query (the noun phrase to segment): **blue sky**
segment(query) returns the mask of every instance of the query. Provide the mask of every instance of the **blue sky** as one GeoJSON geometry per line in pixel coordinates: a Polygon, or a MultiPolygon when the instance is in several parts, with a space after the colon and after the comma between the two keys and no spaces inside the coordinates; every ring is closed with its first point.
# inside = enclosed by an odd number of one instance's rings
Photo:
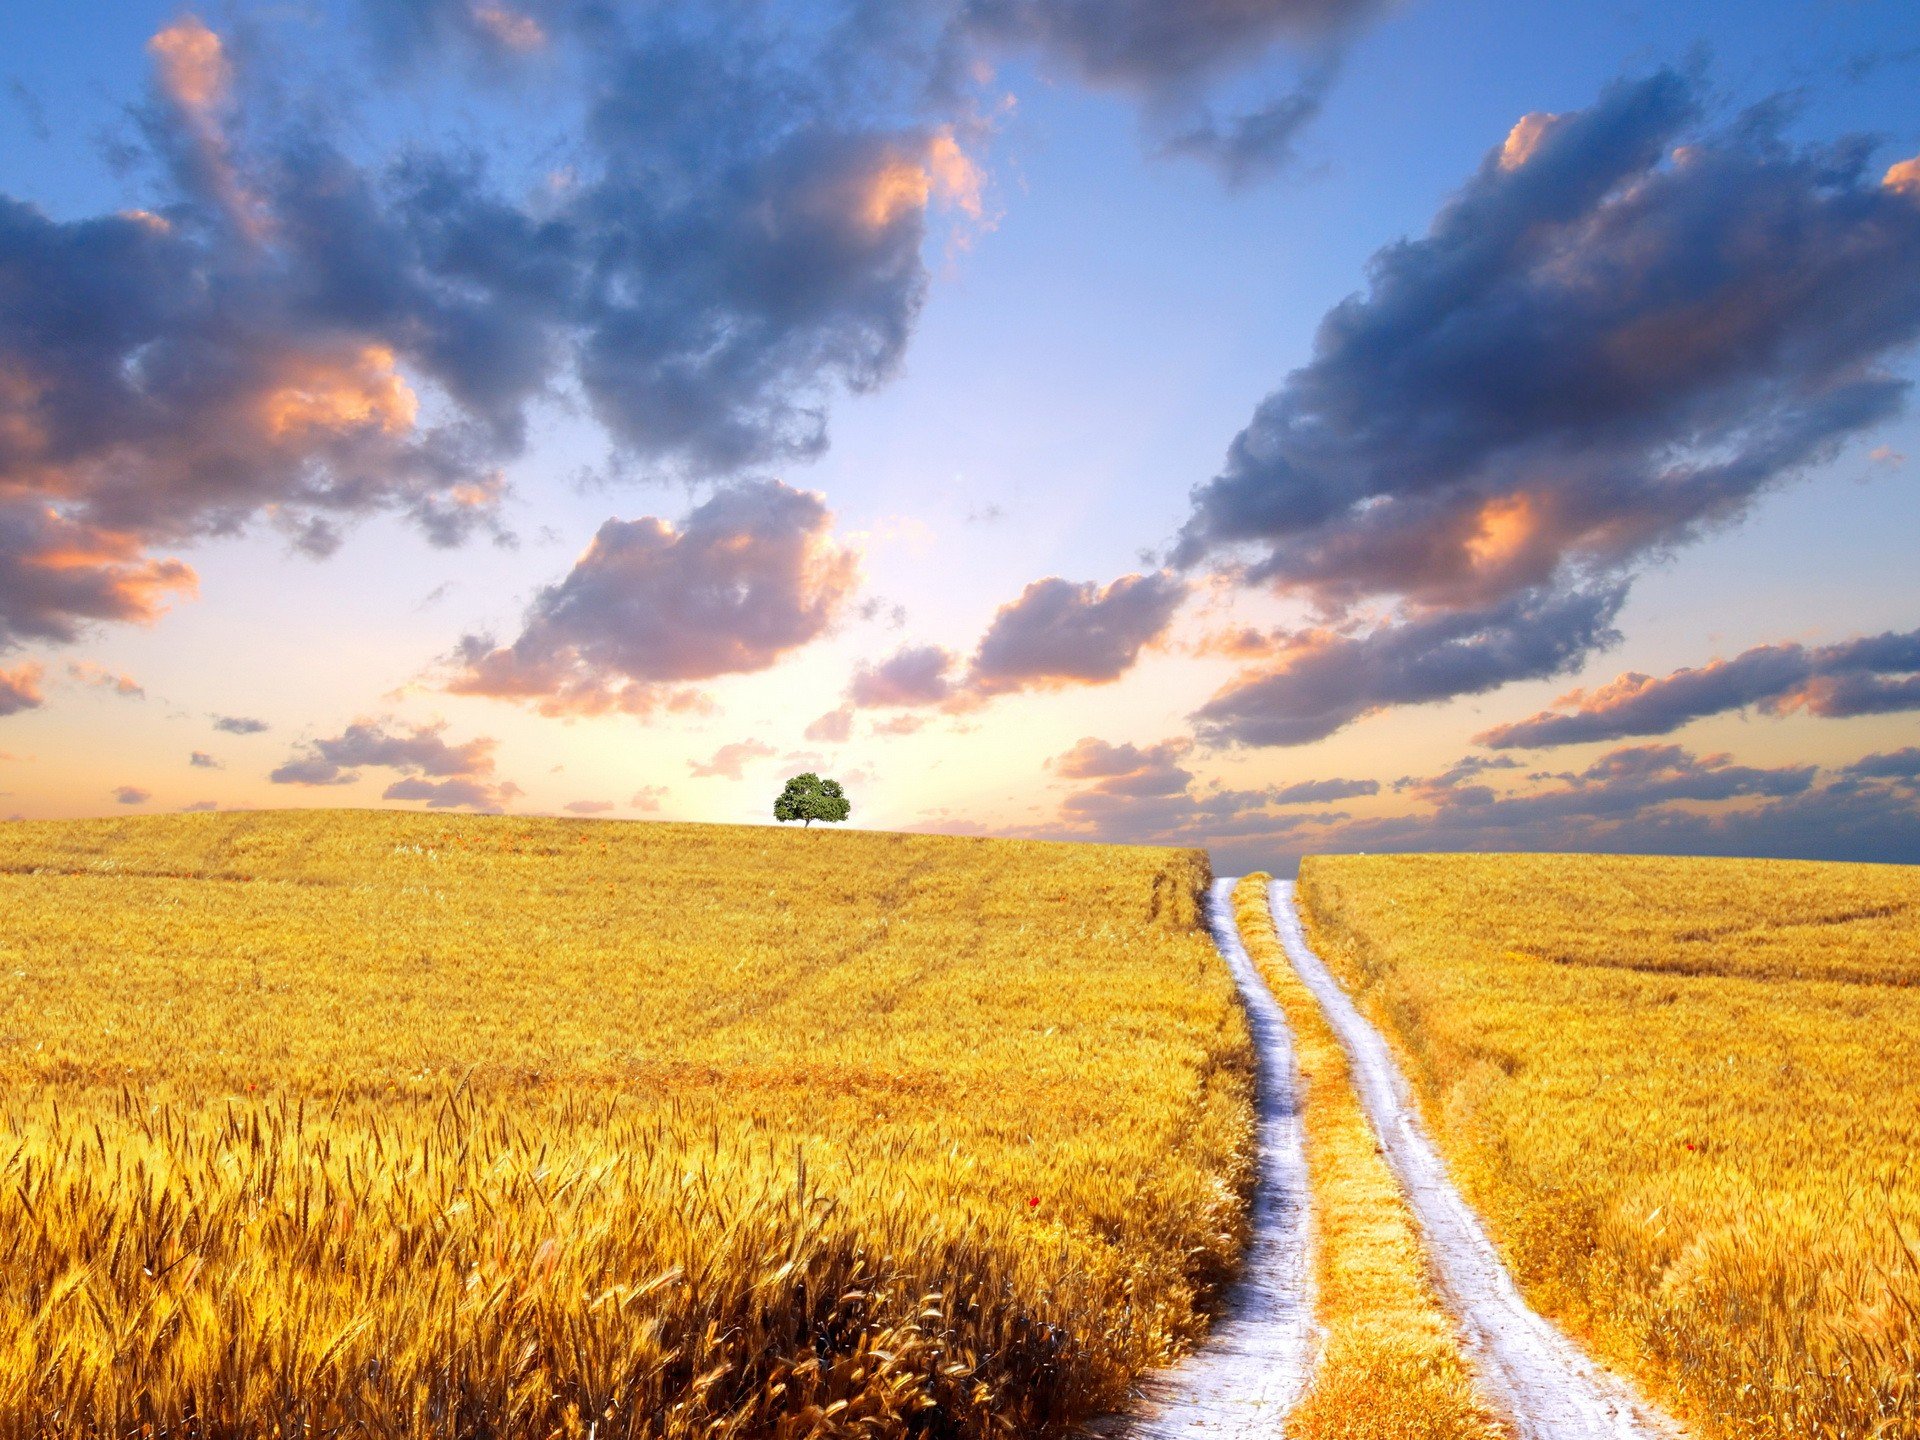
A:
{"type": "MultiPolygon", "coordinates": [[[[175,343],[202,375],[265,365],[278,378],[207,388],[111,442],[72,419],[76,461],[0,460],[0,498],[52,509],[129,564],[178,559],[198,578],[150,603],[0,610],[0,672],[16,680],[0,729],[0,810],[51,816],[187,807],[396,803],[757,821],[785,771],[816,766],[848,777],[858,823],[1210,844],[1235,865],[1336,848],[1652,848],[1920,859],[1914,773],[1900,762],[1920,700],[1908,651],[1832,648],[1920,627],[1911,558],[1920,434],[1897,382],[1913,376],[1920,260],[1890,168],[1920,153],[1920,26],[1899,3],[1527,7],[1505,4],[1163,6],[1157,18],[1209,59],[1178,65],[1166,36],[1118,64],[1099,57],[1132,6],[1089,33],[1061,0],[896,7],[961,53],[961,75],[933,99],[929,64],[869,43],[824,66],[794,36],[862,29],[853,10],[730,6],[777,61],[757,71],[712,37],[718,6],[668,6],[722,106],[704,119],[671,105],[600,144],[591,110],[657,87],[665,29],[581,4],[410,3],[353,7],[75,5],[13,21],[0,110],[0,190],[73,238],[95,217],[150,211],[198,280],[117,357],[123,374],[175,343]],[[1528,115],[1581,166],[1577,122],[1615,103],[1664,150],[1567,223],[1557,261],[1507,257],[1548,355],[1617,355],[1632,336],[1687,333],[1690,272],[1726,326],[1786,293],[1765,338],[1656,346],[1673,400],[1600,421],[1520,415],[1443,378],[1393,392],[1394,347],[1314,361],[1323,317],[1370,285],[1383,249],[1429,235],[1454,196],[1507,183],[1489,157],[1528,115]],[[728,404],[778,349],[774,391],[825,407],[825,453],[726,454],[665,440],[657,368],[595,391],[581,364],[631,366],[657,330],[719,306],[741,354],[728,404]],[[700,261],[696,207],[656,234],[634,220],[684,143],[699,167],[766,161],[711,206],[880,204],[875,236],[764,253],[741,239],[747,278],[700,261]],[[552,252],[599,294],[510,293],[503,275],[536,245],[523,229],[464,279],[428,250],[450,208],[393,178],[408,157],[468,167],[463,197],[571,229],[552,252]],[[311,300],[330,237],[294,240],[319,181],[282,157],[321,135],[419,254],[356,260],[353,300],[311,300]],[[1652,683],[1762,649],[1703,703],[1650,691],[1635,729],[1537,750],[1489,749],[1475,737],[1633,673],[1652,683]],[[1820,430],[1814,450],[1690,521],[1648,520],[1676,454],[1705,464],[1802,420],[1820,430]],[[1202,107],[1222,121],[1326,76],[1318,107],[1246,176],[1164,149],[1202,107]],[[1237,500],[1195,501],[1265,397],[1279,394],[1332,432],[1245,477],[1237,500]],[[1675,232],[1711,182],[1739,222],[1673,244],[1659,297],[1628,299],[1636,250],[1605,232],[1644,187],[1665,197],[1634,245],[1675,232]],[[1474,556],[1518,525],[1539,564],[1463,583],[1404,557],[1475,522],[1474,556]],[[457,477],[424,437],[441,417],[493,425],[514,410],[526,425],[457,477]],[[1444,484],[1440,451],[1406,438],[1463,422],[1458,404],[1504,440],[1444,484]],[[487,383],[538,326],[552,329],[538,378],[506,398],[445,388],[487,383]],[[1474,681],[1408,682],[1441,632],[1468,631],[1474,681]],[[1270,520],[1352,466],[1371,477],[1334,518],[1270,520]],[[217,57],[222,92],[196,109],[159,35],[217,57]],[[202,433],[223,404],[295,418],[246,445],[202,433]],[[1867,327],[1834,247],[1858,243],[1887,319],[1867,327]],[[1666,74],[1686,97],[1671,122],[1613,97],[1666,74]],[[1604,522],[1565,519],[1638,466],[1640,496],[1604,522]],[[1887,383],[1859,418],[1816,408],[1869,372],[1887,383]],[[837,298],[776,341],[754,342],[818,285],[837,298]],[[420,336],[458,309],[483,331],[449,351],[420,336]],[[762,152],[797,124],[852,149],[762,152]],[[1740,261],[1742,225],[1778,224],[1766,260],[1740,261]],[[629,298],[655,286],[677,301],[636,330],[629,298]],[[1551,631],[1581,604],[1606,613],[1586,638],[1551,631]],[[273,333],[234,338],[256,285],[273,333]],[[299,546],[301,507],[328,519],[327,544],[299,546]],[[471,533],[436,545],[421,527],[444,511],[471,533]],[[1582,336],[1575,319],[1611,304],[1617,328],[1582,336]],[[1213,537],[1175,564],[1174,537],[1195,524],[1213,537]],[[1367,529],[1400,506],[1419,536],[1367,529]],[[266,724],[248,736],[210,728],[218,714],[266,724]],[[705,580],[738,603],[681,604],[705,580]],[[1687,146],[1727,165],[1685,171],[1687,146]],[[1338,800],[1280,798],[1317,782],[1338,800]]],[[[41,434],[57,374],[71,415],[105,414],[47,336],[112,288],[119,252],[31,272],[42,307],[19,305],[28,240],[0,252],[0,349],[21,434],[41,434]]],[[[1420,304],[1462,304],[1422,345],[1502,323],[1511,299],[1432,288],[1433,247],[1406,262],[1420,304]]],[[[47,552],[0,549],[0,597],[38,595],[47,552]]]]}

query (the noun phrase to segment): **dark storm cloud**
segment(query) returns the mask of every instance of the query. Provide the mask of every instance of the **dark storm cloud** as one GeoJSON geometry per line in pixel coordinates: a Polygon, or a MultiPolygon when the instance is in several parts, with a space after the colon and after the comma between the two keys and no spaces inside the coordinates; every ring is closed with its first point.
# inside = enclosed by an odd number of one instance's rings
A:
{"type": "Polygon", "coordinates": [[[1753,647],[1730,659],[1678,670],[1661,679],[1632,671],[1595,690],[1575,692],[1558,702],[1561,708],[1492,728],[1475,741],[1496,748],[1547,747],[1581,742],[1666,734],[1698,718],[1750,707],[1776,714],[1801,711],[1830,718],[1920,709],[1920,632],[1893,632],[1817,648],[1791,642],[1753,647]]]}
{"type": "Polygon", "coordinates": [[[727,486],[693,509],[680,527],[656,518],[606,521],[567,577],[536,595],[520,635],[506,647],[473,635],[462,641],[452,692],[527,701],[547,714],[648,713],[659,707],[685,708],[698,702],[684,683],[763,670],[827,630],[857,585],[857,558],[830,538],[831,516],[820,496],[767,479],[727,486]]]}
{"type": "Polygon", "coordinates": [[[44,672],[38,663],[29,662],[7,670],[0,670],[0,717],[39,707],[44,703],[44,696],[40,687],[44,672]]]}
{"type": "Polygon", "coordinates": [[[1370,265],[1370,290],[1338,305],[1323,321],[1312,360],[1262,403],[1216,478],[1198,488],[1174,559],[1235,566],[1244,580],[1301,596],[1332,614],[1381,599],[1399,610],[1386,629],[1483,629],[1499,655],[1468,663],[1472,640],[1447,642],[1460,682],[1406,685],[1403,665],[1381,664],[1377,689],[1355,670],[1399,647],[1385,637],[1328,666],[1324,697],[1302,678],[1275,682],[1282,705],[1270,726],[1251,713],[1240,738],[1268,729],[1277,744],[1312,735],[1316,714],[1339,723],[1385,705],[1480,691],[1507,679],[1559,673],[1607,638],[1621,586],[1636,564],[1740,517],[1759,495],[1833,456],[1842,444],[1898,411],[1909,384],[1889,367],[1920,335],[1920,176],[1900,165],[1880,176],[1859,144],[1793,149],[1760,113],[1719,131],[1703,126],[1698,84],[1665,71],[1639,83],[1613,85],[1588,111],[1526,117],[1439,214],[1428,236],[1382,249],[1370,265]]]}
{"type": "MultiPolygon", "coordinates": [[[[566,183],[535,199],[509,197],[478,158],[419,149],[376,167],[347,156],[324,118],[305,112],[276,129],[217,35],[188,15],[154,37],[155,92],[139,119],[162,199],[154,208],[64,222],[0,196],[0,645],[72,639],[91,622],[151,619],[195,577],[164,548],[240,531],[265,516],[314,555],[336,548],[351,521],[378,510],[409,516],[436,545],[498,529],[502,464],[522,451],[533,402],[577,389],[614,439],[620,469],[709,479],[822,451],[831,395],[878,386],[895,371],[928,284],[920,253],[934,206],[979,210],[978,177],[951,125],[917,105],[880,104],[804,46],[774,44],[770,23],[714,23],[696,6],[663,6],[599,32],[580,57],[586,88],[557,102],[585,116],[566,183]]],[[[511,7],[474,5],[464,13],[488,33],[516,34],[511,7]]]]}
{"type": "Polygon", "coordinates": [[[271,783],[310,786],[343,785],[358,781],[364,768],[385,768],[400,772],[401,777],[389,785],[382,798],[425,801],[432,808],[500,809],[506,801],[522,793],[516,783],[495,779],[495,740],[483,737],[453,745],[444,738],[444,725],[411,726],[382,720],[353,722],[337,736],[314,739],[268,776],[271,783]]]}
{"type": "Polygon", "coordinates": [[[1433,611],[1355,634],[1324,630],[1296,636],[1275,669],[1255,672],[1233,682],[1194,713],[1199,733],[1208,743],[1265,746],[1301,745],[1326,737],[1357,718],[1394,705],[1418,704],[1489,691],[1512,680],[1545,677],[1570,671],[1591,651],[1618,638],[1611,625],[1625,597],[1624,584],[1606,588],[1527,592],[1488,608],[1433,611]]]}

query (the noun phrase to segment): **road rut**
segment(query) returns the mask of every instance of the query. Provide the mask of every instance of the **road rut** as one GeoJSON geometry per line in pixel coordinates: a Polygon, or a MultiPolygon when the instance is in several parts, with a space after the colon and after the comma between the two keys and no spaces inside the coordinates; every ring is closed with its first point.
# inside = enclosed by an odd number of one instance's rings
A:
{"type": "Polygon", "coordinates": [[[1310,1205],[1296,1067],[1290,1031],[1278,1006],[1241,943],[1231,907],[1232,880],[1218,880],[1208,898],[1208,926],[1241,994],[1257,1054],[1259,1171],[1251,1218],[1252,1232],[1241,1275],[1202,1347],[1179,1365],[1147,1379],[1139,1408],[1112,1431],[1130,1440],[1270,1440],[1282,1433],[1282,1419],[1301,1396],[1313,1367],[1318,1340],[1313,1314],[1310,1205]]]}
{"type": "Polygon", "coordinates": [[[1670,1440],[1683,1432],[1634,1393],[1629,1385],[1591,1360],[1553,1324],[1526,1305],[1477,1216],[1452,1183],[1442,1159],[1421,1126],[1406,1082],[1380,1033],[1361,1014],[1325,965],[1308,947],[1294,901],[1293,883],[1274,881],[1269,890],[1273,918],[1289,961],[1321,1006],[1348,1055],[1356,1088],[1383,1150],[1424,1233],[1439,1290],[1461,1327],[1466,1348],[1491,1399],[1506,1412],[1521,1440],[1670,1440]]]}

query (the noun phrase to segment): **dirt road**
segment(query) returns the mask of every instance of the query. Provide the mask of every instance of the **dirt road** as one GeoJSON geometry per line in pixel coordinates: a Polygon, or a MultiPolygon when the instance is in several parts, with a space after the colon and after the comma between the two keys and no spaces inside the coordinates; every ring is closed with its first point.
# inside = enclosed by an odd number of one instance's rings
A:
{"type": "Polygon", "coordinates": [[[1462,1327],[1467,1347],[1491,1399],[1508,1413],[1519,1436],[1532,1440],[1665,1440],[1680,1433],[1673,1423],[1644,1403],[1623,1380],[1601,1368],[1522,1298],[1475,1213],[1453,1185],[1443,1161],[1422,1128],[1405,1081],[1381,1034],[1362,1016],[1324,964],[1307,946],[1294,903],[1292,883],[1275,881],[1269,890],[1273,917],[1289,960],[1321,1005],[1349,1057],[1356,1088],[1386,1156],[1424,1232],[1440,1290],[1462,1327]]]}
{"type": "Polygon", "coordinates": [[[1313,1310],[1309,1199],[1293,1047],[1282,1014],[1241,944],[1231,908],[1232,880],[1219,880],[1209,896],[1208,923],[1243,997],[1258,1056],[1259,1181],[1252,1214],[1253,1231],[1242,1274],[1203,1347],[1182,1364],[1149,1380],[1141,1410],[1117,1428],[1129,1440],[1269,1440],[1282,1434],[1282,1418],[1298,1399],[1311,1372],[1317,1344],[1313,1310]]]}

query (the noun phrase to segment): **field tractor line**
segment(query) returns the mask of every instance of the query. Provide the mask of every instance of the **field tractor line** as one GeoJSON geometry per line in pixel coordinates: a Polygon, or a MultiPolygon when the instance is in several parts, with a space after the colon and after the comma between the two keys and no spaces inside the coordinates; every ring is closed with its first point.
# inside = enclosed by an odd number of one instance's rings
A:
{"type": "Polygon", "coordinates": [[[1281,1011],[1240,940],[1232,904],[1233,879],[1215,880],[1206,904],[1209,929],[1242,997],[1256,1053],[1257,1075],[1258,1173],[1251,1215],[1251,1234],[1240,1274],[1202,1347],[1178,1365],[1147,1378],[1135,1413],[1107,1431],[1129,1440],[1232,1440],[1243,1437],[1271,1440],[1282,1433],[1282,1419],[1299,1399],[1313,1370],[1320,1337],[1314,1318],[1311,1218],[1298,1078],[1291,1035],[1281,1011]]]}
{"type": "Polygon", "coordinates": [[[1275,881],[1268,890],[1275,928],[1298,975],[1318,1001],[1348,1055],[1355,1087],[1384,1153],[1422,1229],[1442,1297],[1460,1324],[1465,1347],[1491,1399],[1504,1410],[1521,1440],[1671,1440],[1684,1432],[1640,1398],[1625,1381],[1598,1365],[1552,1323],[1527,1305],[1475,1212],[1453,1184],[1444,1162],[1421,1125],[1406,1081],[1379,1031],[1364,1018],[1324,963],[1308,946],[1294,901],[1294,883],[1275,881]]]}

